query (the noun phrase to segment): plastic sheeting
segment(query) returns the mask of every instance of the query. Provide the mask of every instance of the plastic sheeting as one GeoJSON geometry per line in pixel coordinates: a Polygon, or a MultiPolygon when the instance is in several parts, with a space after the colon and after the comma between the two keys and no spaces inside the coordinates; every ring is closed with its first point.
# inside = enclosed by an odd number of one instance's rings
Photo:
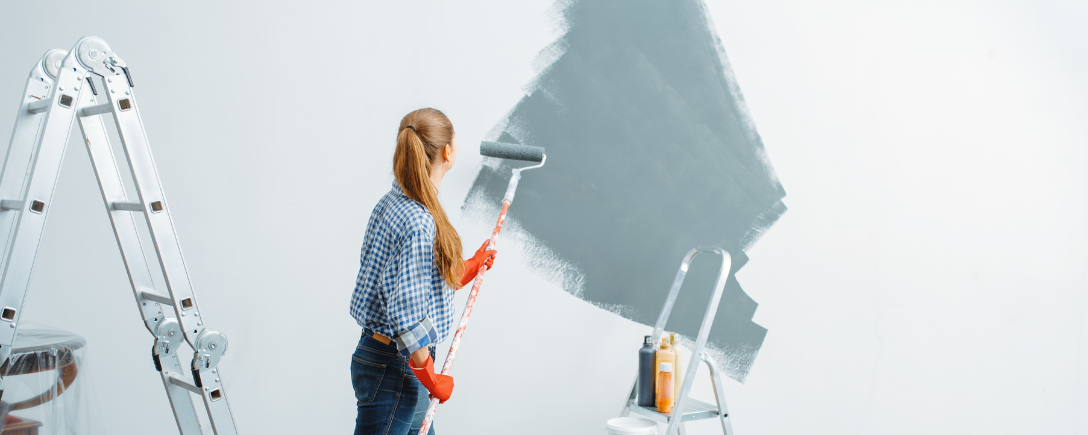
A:
{"type": "Polygon", "coordinates": [[[90,432],[86,395],[80,385],[87,383],[84,356],[86,341],[78,335],[60,330],[37,326],[30,328],[24,326],[19,329],[9,361],[0,367],[0,375],[3,379],[4,390],[0,402],[0,431],[5,435],[24,434],[86,434],[90,432]]]}

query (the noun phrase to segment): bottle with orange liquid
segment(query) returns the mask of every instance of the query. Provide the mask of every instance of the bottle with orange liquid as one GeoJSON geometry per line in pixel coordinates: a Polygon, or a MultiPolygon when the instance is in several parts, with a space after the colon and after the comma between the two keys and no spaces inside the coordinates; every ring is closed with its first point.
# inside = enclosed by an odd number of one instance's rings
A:
{"type": "Polygon", "coordinates": [[[673,392],[674,383],[672,369],[672,364],[668,362],[664,362],[659,365],[659,371],[656,395],[656,405],[658,413],[671,414],[674,404],[674,390],[673,392]]]}
{"type": "MultiPolygon", "coordinates": [[[[669,363],[670,371],[675,363],[675,354],[670,344],[670,340],[668,336],[662,338],[661,345],[655,356],[655,368],[657,369],[655,375],[655,393],[657,397],[660,397],[661,380],[660,382],[661,374],[660,369],[663,363],[669,363]]],[[[670,384],[670,390],[674,389],[673,384],[670,384]]],[[[672,379],[673,374],[670,374],[670,379],[672,379]]]]}
{"type": "Polygon", "coordinates": [[[675,365],[676,354],[670,344],[670,338],[667,336],[661,338],[661,343],[655,355],[655,361],[654,366],[655,370],[654,377],[656,386],[656,381],[661,362],[668,362],[675,365]]]}
{"type": "Polygon", "coordinates": [[[683,373],[682,368],[683,352],[679,342],[679,338],[677,333],[670,333],[670,339],[671,347],[675,354],[674,357],[673,371],[674,385],[674,394],[679,395],[681,389],[683,373]]]}

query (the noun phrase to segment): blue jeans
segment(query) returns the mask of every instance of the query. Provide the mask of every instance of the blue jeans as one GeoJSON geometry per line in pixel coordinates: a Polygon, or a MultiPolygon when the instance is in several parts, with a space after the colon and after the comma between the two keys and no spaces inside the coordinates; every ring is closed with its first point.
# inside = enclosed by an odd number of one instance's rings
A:
{"type": "MultiPolygon", "coordinates": [[[[355,435],[416,435],[422,423],[429,401],[427,390],[416,378],[408,366],[408,359],[399,355],[395,343],[384,344],[372,337],[373,331],[364,331],[352,358],[350,370],[358,408],[355,435]]],[[[433,423],[427,435],[434,435],[435,431],[433,423]]],[[[432,360],[435,353],[432,347],[432,360]]]]}

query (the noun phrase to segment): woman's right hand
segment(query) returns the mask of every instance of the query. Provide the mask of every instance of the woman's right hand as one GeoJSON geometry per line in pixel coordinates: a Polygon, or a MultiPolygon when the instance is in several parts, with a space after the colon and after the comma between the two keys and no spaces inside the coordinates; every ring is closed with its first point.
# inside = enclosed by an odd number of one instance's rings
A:
{"type": "MultiPolygon", "coordinates": [[[[435,373],[433,362],[428,351],[425,360],[421,363],[417,363],[416,358],[410,358],[409,365],[412,371],[420,382],[428,391],[432,398],[439,398],[439,403],[443,403],[451,397],[454,384],[452,376],[435,373]]],[[[426,351],[426,348],[421,350],[426,351]]]]}

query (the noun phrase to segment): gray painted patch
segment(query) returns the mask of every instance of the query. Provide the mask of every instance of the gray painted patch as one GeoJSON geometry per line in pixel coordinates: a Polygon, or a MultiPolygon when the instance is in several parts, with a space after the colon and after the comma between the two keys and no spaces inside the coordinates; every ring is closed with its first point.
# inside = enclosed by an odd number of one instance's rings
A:
{"type": "MultiPolygon", "coordinates": [[[[709,339],[719,364],[736,380],[744,381],[767,332],[751,320],[757,305],[741,288],[733,274],[748,261],[744,251],[787,210],[780,200],[786,195],[765,155],[763,144],[748,114],[724,52],[700,1],[572,1],[561,6],[566,34],[540,54],[546,65],[525,96],[496,129],[491,139],[547,147],[548,161],[544,169],[526,173],[508,217],[540,244],[539,271],[560,279],[565,289],[587,301],[649,326],[655,321],[683,255],[697,245],[721,245],[734,256],[733,269],[709,339]]],[[[694,338],[713,284],[717,257],[703,254],[694,263],[666,329],[694,338]]],[[[473,214],[500,202],[509,176],[509,163],[488,159],[475,181],[466,204],[465,213],[473,214]]],[[[482,219],[494,219],[493,213],[485,213],[482,219]]]]}

